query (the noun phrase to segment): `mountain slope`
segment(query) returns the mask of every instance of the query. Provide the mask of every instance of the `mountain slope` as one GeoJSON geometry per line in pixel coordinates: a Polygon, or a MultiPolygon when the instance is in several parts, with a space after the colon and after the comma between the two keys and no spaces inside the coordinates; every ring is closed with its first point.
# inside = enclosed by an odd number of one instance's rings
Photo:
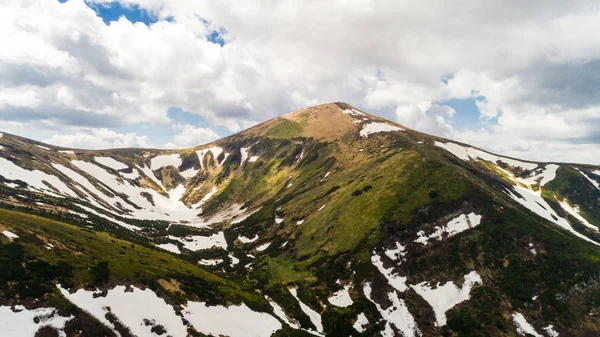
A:
{"type": "MultiPolygon", "coordinates": [[[[146,330],[136,328],[141,318],[114,312],[118,322],[108,321],[63,287],[105,290],[99,301],[110,302],[117,285],[133,286],[132,300],[146,288],[167,302],[165,317],[181,315],[186,321],[161,323],[174,336],[182,333],[245,336],[249,330],[261,336],[325,335],[330,336],[439,336],[592,335],[599,330],[600,222],[600,167],[561,163],[535,163],[499,156],[462,144],[420,133],[368,114],[343,103],[331,103],[298,110],[210,144],[183,150],[123,149],[94,151],[60,148],[5,134],[0,139],[0,206],[14,211],[1,211],[0,227],[20,238],[3,237],[4,263],[12,263],[14,246],[26,252],[23,275],[38,275],[27,266],[42,261],[56,268],[65,261],[73,271],[70,277],[47,276],[44,280],[43,304],[58,309],[68,300],[81,310],[69,323],[117,333],[152,336],[160,324],[149,323],[146,330]],[[56,221],[43,228],[30,226],[29,213],[56,221]],[[95,251],[84,242],[112,242],[115,248],[95,251]],[[146,258],[129,257],[128,244],[145,250],[146,258]],[[55,255],[52,245],[71,248],[68,255],[55,255]],[[69,229],[68,234],[46,230],[53,227],[69,229]],[[226,322],[215,320],[226,311],[226,322]]],[[[31,311],[26,298],[40,298],[40,293],[20,295],[24,280],[11,278],[0,299],[4,305],[23,305],[31,311]]]]}

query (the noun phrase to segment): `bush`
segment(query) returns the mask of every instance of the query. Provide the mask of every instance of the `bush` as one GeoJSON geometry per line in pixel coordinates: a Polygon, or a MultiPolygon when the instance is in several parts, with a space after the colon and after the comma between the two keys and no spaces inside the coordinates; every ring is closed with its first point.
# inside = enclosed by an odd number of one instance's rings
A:
{"type": "Polygon", "coordinates": [[[108,282],[110,276],[110,272],[109,265],[107,261],[101,261],[96,264],[90,271],[92,275],[94,283],[97,284],[102,284],[108,282]]]}

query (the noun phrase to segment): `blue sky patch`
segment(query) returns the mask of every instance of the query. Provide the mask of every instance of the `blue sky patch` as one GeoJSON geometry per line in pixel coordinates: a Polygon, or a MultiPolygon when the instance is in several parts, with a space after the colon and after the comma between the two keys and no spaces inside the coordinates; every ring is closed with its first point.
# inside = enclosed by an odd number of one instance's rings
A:
{"type": "Polygon", "coordinates": [[[210,35],[207,36],[207,40],[213,43],[218,44],[222,47],[224,46],[225,42],[222,36],[223,33],[225,33],[225,31],[221,29],[220,31],[213,30],[210,35]]]}
{"type": "MultiPolygon", "coordinates": [[[[462,99],[451,99],[443,101],[435,102],[435,104],[448,106],[452,107],[456,112],[452,119],[453,127],[458,130],[477,129],[483,126],[483,124],[480,118],[480,111],[476,104],[477,101],[484,101],[486,97],[482,96],[477,97],[462,99]]],[[[496,122],[492,120],[492,124],[496,122]]]]}
{"type": "Polygon", "coordinates": [[[86,1],[86,4],[95,11],[97,15],[103,19],[104,23],[108,25],[111,22],[116,21],[123,16],[133,23],[141,22],[149,26],[155,22],[159,21],[157,16],[138,6],[139,5],[124,6],[118,2],[114,1],[106,4],[93,3],[86,1]]]}

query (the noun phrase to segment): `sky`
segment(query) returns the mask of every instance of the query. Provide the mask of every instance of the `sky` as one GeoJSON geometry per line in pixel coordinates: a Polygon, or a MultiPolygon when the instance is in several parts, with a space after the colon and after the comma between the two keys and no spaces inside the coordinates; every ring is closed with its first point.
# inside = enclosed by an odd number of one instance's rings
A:
{"type": "Polygon", "coordinates": [[[341,101],[417,130],[468,143],[493,152],[524,159],[600,164],[600,33],[600,5],[597,1],[529,0],[483,1],[273,0],[194,0],[2,0],[0,10],[0,130],[61,146],[83,148],[142,147],[170,148],[198,146],[296,109],[324,102],[341,101]]]}

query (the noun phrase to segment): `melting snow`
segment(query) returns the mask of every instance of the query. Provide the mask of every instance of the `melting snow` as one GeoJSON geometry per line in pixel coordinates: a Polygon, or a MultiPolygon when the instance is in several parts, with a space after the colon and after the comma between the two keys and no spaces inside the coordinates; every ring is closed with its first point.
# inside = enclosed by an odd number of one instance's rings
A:
{"type": "Polygon", "coordinates": [[[549,326],[542,328],[542,329],[546,331],[547,335],[550,337],[559,337],[559,333],[555,331],[553,325],[549,325],[549,326]]]}
{"type": "Polygon", "coordinates": [[[267,249],[271,244],[270,242],[268,243],[266,243],[261,245],[256,248],[257,251],[263,251],[267,249]]]}
{"type": "Polygon", "coordinates": [[[52,151],[52,149],[41,145],[35,145],[35,146],[44,150],[51,151],[52,151]]]}
{"type": "Polygon", "coordinates": [[[115,170],[119,170],[128,168],[129,166],[110,157],[95,157],[94,160],[99,163],[115,170]]]}
{"type": "Polygon", "coordinates": [[[365,113],[362,112],[355,109],[345,109],[344,111],[343,109],[343,113],[348,114],[354,116],[365,116],[365,113]]]}
{"type": "Polygon", "coordinates": [[[170,239],[178,241],[183,243],[184,248],[189,249],[187,250],[195,251],[213,248],[220,248],[227,249],[227,244],[223,231],[217,233],[210,236],[191,236],[183,238],[173,236],[169,236],[170,239]]]}
{"type": "Polygon", "coordinates": [[[464,160],[476,160],[481,159],[489,161],[495,164],[499,161],[506,163],[514,167],[520,167],[524,169],[531,170],[537,168],[538,164],[534,163],[524,162],[504,157],[494,155],[471,147],[461,145],[451,142],[444,143],[435,141],[435,146],[441,147],[455,155],[457,157],[464,160]]]}
{"type": "Polygon", "coordinates": [[[339,290],[332,295],[332,296],[328,298],[328,301],[332,304],[338,307],[347,307],[353,304],[353,300],[351,298],[349,293],[350,285],[346,285],[343,289],[339,290]]]}
{"type": "Polygon", "coordinates": [[[26,170],[16,165],[12,162],[4,158],[0,158],[0,174],[9,180],[20,180],[26,182],[29,186],[30,189],[39,190],[39,191],[50,192],[47,194],[53,194],[54,190],[50,189],[44,182],[48,183],[58,190],[62,194],[72,197],[77,198],[77,194],[73,192],[70,188],[57,177],[38,170],[26,170]]]}
{"type": "Polygon", "coordinates": [[[420,231],[417,233],[419,237],[413,241],[426,245],[432,239],[442,240],[445,233],[449,238],[468,229],[475,227],[480,224],[481,216],[472,212],[467,215],[462,214],[448,222],[446,226],[436,227],[434,233],[427,236],[424,235],[424,231],[420,231]]]}
{"type": "Polygon", "coordinates": [[[300,325],[296,322],[290,319],[285,312],[282,307],[277,304],[277,303],[267,296],[265,296],[265,298],[269,303],[273,309],[274,314],[289,326],[293,328],[298,330],[301,329],[300,325]]]}
{"type": "Polygon", "coordinates": [[[472,272],[464,276],[464,282],[462,288],[458,288],[453,282],[448,282],[443,285],[436,285],[435,288],[431,286],[426,282],[410,286],[429,303],[433,309],[435,314],[437,325],[442,326],[446,324],[446,318],[445,313],[457,304],[467,300],[470,298],[470,292],[474,284],[478,283],[482,285],[482,280],[476,271],[472,271],[472,272]]]}
{"type": "Polygon", "coordinates": [[[3,337],[13,337],[34,336],[41,327],[49,326],[59,331],[59,337],[66,337],[64,330],[65,324],[69,321],[74,318],[73,316],[67,317],[60,316],[55,308],[39,308],[32,310],[28,310],[21,306],[17,305],[14,312],[9,306],[0,306],[0,330],[3,337]]]}
{"type": "Polygon", "coordinates": [[[380,256],[375,254],[374,251],[371,257],[371,261],[373,264],[388,281],[388,282],[392,287],[401,292],[405,291],[407,289],[406,282],[408,277],[401,276],[395,272],[393,267],[388,269],[385,268],[382,261],[380,256]]]}
{"type": "Polygon", "coordinates": [[[579,212],[579,210],[577,207],[573,208],[565,201],[558,202],[562,208],[582,223],[587,227],[598,231],[598,227],[593,225],[586,220],[579,212]]]}
{"type": "Polygon", "coordinates": [[[181,253],[178,246],[172,243],[167,243],[165,244],[156,244],[156,246],[160,248],[174,253],[179,254],[181,253]]]}
{"type": "Polygon", "coordinates": [[[244,236],[239,236],[238,239],[243,243],[251,243],[259,239],[259,237],[260,236],[256,235],[252,238],[251,239],[244,236]]]}
{"type": "Polygon", "coordinates": [[[321,315],[302,302],[298,297],[297,294],[297,289],[293,288],[288,288],[289,291],[292,295],[298,302],[302,310],[310,319],[313,324],[316,328],[319,333],[323,333],[323,326],[322,324],[321,315]]]}
{"type": "Polygon", "coordinates": [[[249,153],[250,147],[249,147],[244,148],[243,146],[240,150],[241,154],[241,160],[240,165],[243,165],[248,158],[249,157],[249,153]]]}
{"type": "Polygon", "coordinates": [[[109,310],[113,314],[138,337],[154,337],[155,335],[151,330],[153,326],[144,324],[145,320],[154,321],[156,325],[162,325],[166,331],[166,335],[177,336],[187,336],[187,329],[180,317],[176,315],[173,307],[166,303],[165,300],[159,297],[150,289],[142,290],[132,286],[133,291],[127,292],[125,286],[118,286],[108,291],[105,297],[98,297],[94,298],[94,292],[81,289],[72,294],[67,290],[59,286],[61,293],[71,302],[77,306],[88,312],[108,327],[114,327],[112,323],[105,317],[109,310]]]}
{"type": "Polygon", "coordinates": [[[531,211],[569,231],[575,235],[591,243],[598,244],[594,241],[579,233],[573,229],[565,219],[558,216],[541,196],[541,192],[536,192],[517,185],[513,188],[524,198],[520,198],[509,191],[509,195],[511,198],[527,208],[531,211]]]}
{"type": "Polygon", "coordinates": [[[327,205],[325,204],[323,204],[317,211],[321,211],[323,209],[325,209],[323,208],[327,205]]]}
{"type": "Polygon", "coordinates": [[[74,155],[75,153],[74,151],[70,150],[62,150],[58,152],[65,154],[74,155]]]}
{"type": "Polygon", "coordinates": [[[237,265],[240,261],[238,258],[236,258],[232,253],[227,256],[231,259],[231,266],[237,265]]]}
{"type": "Polygon", "coordinates": [[[393,337],[394,335],[393,331],[389,325],[391,323],[401,332],[404,337],[408,337],[423,336],[417,325],[412,315],[409,311],[404,301],[398,297],[397,291],[388,292],[388,298],[393,304],[386,309],[383,309],[380,305],[371,298],[372,289],[370,283],[366,283],[363,288],[365,296],[373,303],[374,303],[377,309],[388,324],[386,327],[387,333],[383,335],[393,337]]]}
{"type": "Polygon", "coordinates": [[[582,171],[578,169],[577,170],[596,188],[600,190],[600,183],[592,179],[582,171]]]}
{"type": "Polygon", "coordinates": [[[19,236],[9,231],[6,230],[2,232],[3,235],[12,240],[19,238],[19,236]]]}
{"type": "Polygon", "coordinates": [[[223,260],[221,259],[203,259],[199,261],[198,260],[198,264],[202,265],[213,266],[217,265],[223,262],[223,260]]]}
{"type": "Polygon", "coordinates": [[[185,178],[189,178],[188,179],[193,177],[200,171],[192,168],[189,168],[189,169],[179,172],[180,175],[185,178]]]}
{"type": "Polygon", "coordinates": [[[535,337],[543,337],[542,335],[536,332],[534,327],[529,323],[526,320],[524,316],[520,313],[516,313],[512,315],[512,316],[517,332],[518,333],[523,336],[526,336],[527,334],[531,335],[535,337]]]}
{"type": "Polygon", "coordinates": [[[182,161],[179,154],[175,153],[174,154],[168,155],[160,155],[155,157],[151,159],[150,168],[154,171],[166,166],[171,166],[178,167],[181,165],[182,161]]]}
{"type": "Polygon", "coordinates": [[[405,255],[406,254],[406,250],[404,246],[403,246],[398,242],[396,242],[397,248],[393,249],[389,249],[384,252],[386,256],[395,261],[399,259],[405,255]]]}
{"type": "MultiPolygon", "coordinates": [[[[204,334],[209,334],[217,336],[242,337],[248,337],[251,331],[251,336],[256,337],[267,337],[271,335],[282,327],[281,323],[275,318],[268,313],[254,312],[243,303],[239,306],[232,305],[228,307],[218,306],[208,306],[202,302],[198,302],[188,301],[188,305],[183,308],[183,315],[194,327],[198,331],[204,334]]],[[[181,336],[186,336],[184,332],[181,336]]]]}
{"type": "Polygon", "coordinates": [[[364,125],[362,129],[360,131],[360,136],[365,137],[366,137],[371,134],[380,132],[403,131],[405,130],[397,126],[391,125],[386,123],[376,122],[371,122],[373,123],[368,123],[364,125]]]}
{"type": "Polygon", "coordinates": [[[276,216],[275,221],[278,225],[279,224],[283,222],[285,220],[282,218],[277,218],[276,216]]]}
{"type": "Polygon", "coordinates": [[[196,151],[197,154],[202,168],[204,168],[203,157],[209,152],[211,152],[213,156],[215,164],[219,166],[218,159],[219,155],[223,152],[222,148],[218,146],[212,146],[212,147],[196,151]]]}
{"type": "Polygon", "coordinates": [[[123,177],[127,179],[133,180],[137,179],[140,175],[138,170],[136,169],[132,169],[132,172],[130,173],[119,172],[119,174],[123,177]]]}
{"type": "Polygon", "coordinates": [[[78,207],[84,210],[97,216],[105,219],[118,225],[128,229],[132,231],[136,231],[141,229],[140,228],[136,226],[128,224],[122,221],[118,220],[115,219],[94,210],[94,209],[78,204],[74,204],[78,207]]]}
{"type": "Polygon", "coordinates": [[[250,162],[256,162],[258,160],[259,156],[252,156],[247,160],[250,162]]]}
{"type": "Polygon", "coordinates": [[[552,164],[548,164],[542,171],[538,173],[531,177],[523,179],[524,178],[516,178],[520,182],[529,185],[537,184],[537,181],[540,180],[540,186],[544,186],[547,183],[553,180],[556,176],[556,172],[560,165],[552,164]]]}
{"type": "Polygon", "coordinates": [[[300,220],[296,222],[298,226],[299,225],[300,225],[304,223],[305,219],[301,219],[303,220],[300,220]]]}
{"type": "Polygon", "coordinates": [[[354,328],[360,333],[364,332],[366,329],[366,325],[370,323],[369,322],[365,314],[361,312],[362,313],[359,313],[355,322],[353,325],[354,328]]]}

